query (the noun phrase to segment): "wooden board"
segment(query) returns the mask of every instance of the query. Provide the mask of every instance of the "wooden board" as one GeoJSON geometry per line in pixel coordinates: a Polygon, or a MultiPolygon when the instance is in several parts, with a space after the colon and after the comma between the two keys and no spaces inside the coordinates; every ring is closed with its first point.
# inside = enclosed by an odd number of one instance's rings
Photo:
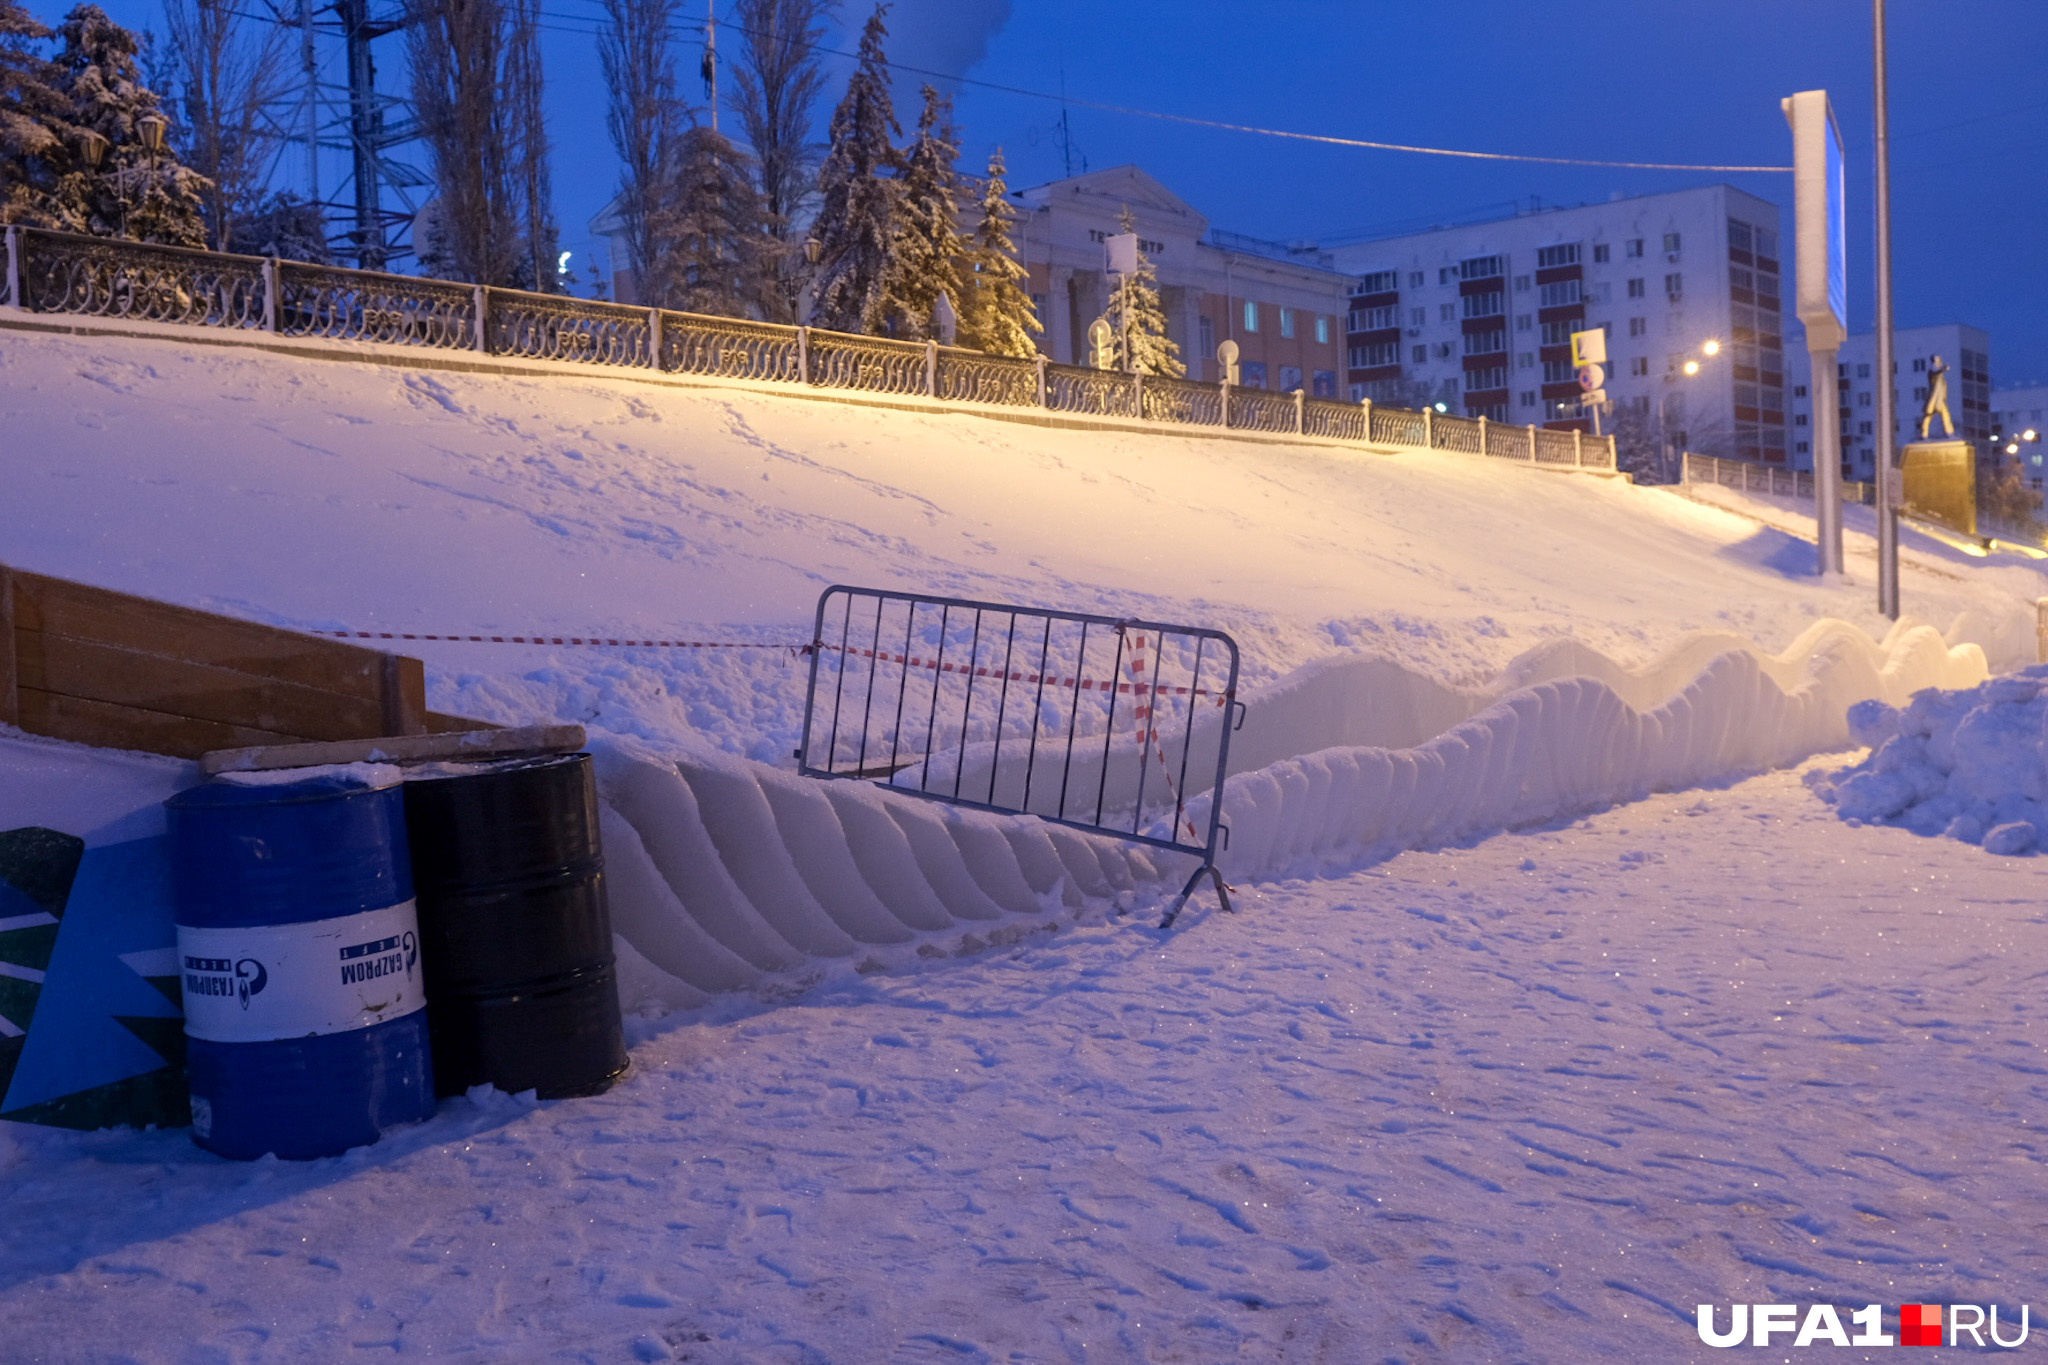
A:
{"type": "Polygon", "coordinates": [[[352,695],[264,677],[230,668],[28,630],[16,630],[18,686],[26,689],[234,725],[302,739],[343,739],[388,731],[384,699],[374,693],[352,695]]]}
{"type": "Polygon", "coordinates": [[[47,693],[33,689],[20,690],[20,728],[31,733],[98,747],[130,749],[194,759],[209,751],[226,747],[288,742],[292,737],[272,734],[259,729],[47,693]]]}
{"type": "Polygon", "coordinates": [[[0,720],[31,732],[90,745],[139,749],[191,758],[218,749],[490,729],[485,723],[427,711],[423,663],[417,659],[0,566],[0,720]]]}
{"type": "Polygon", "coordinates": [[[579,725],[483,729],[434,734],[395,736],[316,743],[261,745],[218,750],[201,755],[201,770],[209,776],[224,772],[269,770],[359,762],[416,763],[447,761],[478,761],[581,751],[586,741],[586,731],[579,725]]]}

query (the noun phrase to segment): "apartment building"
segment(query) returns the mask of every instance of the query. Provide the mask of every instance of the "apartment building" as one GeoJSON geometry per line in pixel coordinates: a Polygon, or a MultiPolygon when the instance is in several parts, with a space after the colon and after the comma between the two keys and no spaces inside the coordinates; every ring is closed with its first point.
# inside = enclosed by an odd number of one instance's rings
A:
{"type": "MultiPolygon", "coordinates": [[[[1976,441],[1984,451],[1995,427],[1992,405],[1988,334],[1962,323],[1895,330],[1893,364],[1900,381],[1894,385],[1895,439],[1901,443],[1918,439],[1919,418],[1931,388],[1930,368],[1938,355],[1947,367],[1947,402],[1958,436],[1976,441]]],[[[1875,334],[1849,336],[1838,351],[1835,382],[1841,433],[1843,478],[1858,481],[1873,480],[1876,463],[1876,422],[1875,334]]],[[[1811,469],[1812,380],[1803,335],[1797,336],[1791,411],[1793,464],[1811,469]]],[[[1936,439],[1947,434],[1937,421],[1932,432],[1936,439]]]]}
{"type": "Polygon", "coordinates": [[[1053,361],[1085,363],[1088,325],[1105,311],[1111,282],[1105,270],[1104,241],[1117,233],[1125,209],[1132,214],[1141,249],[1156,268],[1168,329],[1193,380],[1219,379],[1215,351],[1226,338],[1239,343],[1240,382],[1248,387],[1308,391],[1313,396],[1340,397],[1345,297],[1352,281],[1322,252],[1211,229],[1208,219],[1135,165],[1122,165],[1014,192],[1012,198],[1025,215],[1012,234],[1044,332],[1039,346],[1053,361]]]}
{"type": "Polygon", "coordinates": [[[1327,252],[1335,265],[1353,276],[1346,316],[1346,394],[1389,401],[1441,403],[1447,411],[1560,428],[1591,429],[1571,362],[1570,333],[1600,328],[1607,331],[1607,393],[1622,431],[1655,445],[1775,463],[1788,460],[1780,212],[1777,206],[1725,184],[1578,207],[1533,211],[1513,217],[1340,246],[1327,252]]]}
{"type": "Polygon", "coordinates": [[[1994,442],[2001,458],[2017,463],[2031,487],[2038,492],[2048,488],[2048,468],[2044,468],[2044,453],[2048,453],[2048,385],[2024,385],[1994,391],[1991,401],[1994,442]]]}

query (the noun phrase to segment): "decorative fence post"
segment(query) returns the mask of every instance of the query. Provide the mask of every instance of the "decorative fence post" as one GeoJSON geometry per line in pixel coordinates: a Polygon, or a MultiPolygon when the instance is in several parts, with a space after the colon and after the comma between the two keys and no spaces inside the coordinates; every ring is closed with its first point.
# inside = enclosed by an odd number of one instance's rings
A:
{"type": "Polygon", "coordinates": [[[1042,352],[1035,355],[1036,386],[1038,406],[1042,409],[1048,406],[1047,384],[1046,380],[1047,358],[1042,352]]]}
{"type": "Polygon", "coordinates": [[[659,307],[649,308],[649,366],[659,371],[663,368],[662,353],[662,321],[659,307]]]}
{"type": "Polygon", "coordinates": [[[938,349],[936,341],[927,340],[925,347],[924,390],[927,397],[936,398],[937,359],[938,349]]]}
{"type": "Polygon", "coordinates": [[[1143,381],[1144,376],[1142,371],[1132,370],[1133,417],[1141,418],[1145,417],[1143,381]]]}
{"type": "Polygon", "coordinates": [[[1361,400],[1361,406],[1363,410],[1363,418],[1361,430],[1361,439],[1369,443],[1372,439],[1372,414],[1373,404],[1369,397],[1361,400]]]}
{"type": "Polygon", "coordinates": [[[1231,385],[1227,376],[1227,369],[1225,376],[1219,381],[1220,395],[1220,423],[1222,427],[1227,429],[1231,426],[1230,413],[1231,385]]]}
{"type": "Polygon", "coordinates": [[[1294,429],[1297,434],[1305,434],[1305,393],[1303,389],[1298,388],[1293,391],[1294,407],[1294,429]]]}
{"type": "Polygon", "coordinates": [[[1526,428],[1528,435],[1528,449],[1530,462],[1535,463],[1538,459],[1538,444],[1537,427],[1533,424],[1529,424],[1526,428]]]}
{"type": "Polygon", "coordinates": [[[1584,468],[1583,439],[1583,431],[1575,427],[1572,432],[1575,466],[1584,468]]]}
{"type": "Polygon", "coordinates": [[[23,290],[22,248],[21,236],[22,230],[19,226],[11,225],[6,229],[7,281],[8,290],[7,302],[14,307],[25,309],[26,305],[23,290]]]}
{"type": "Polygon", "coordinates": [[[474,349],[479,353],[488,353],[488,343],[486,326],[488,299],[488,292],[485,286],[478,284],[473,288],[475,322],[474,349]]]}
{"type": "Polygon", "coordinates": [[[264,295],[263,317],[265,330],[273,334],[279,331],[280,317],[280,264],[278,258],[274,256],[264,262],[262,272],[264,295]]]}
{"type": "Polygon", "coordinates": [[[797,329],[798,382],[806,385],[810,383],[809,349],[808,341],[811,330],[810,326],[802,326],[797,329]]]}
{"type": "Polygon", "coordinates": [[[1434,407],[1426,404],[1423,410],[1423,433],[1424,437],[1423,446],[1427,448],[1434,448],[1434,407]]]}
{"type": "Polygon", "coordinates": [[[1491,455],[1488,439],[1488,418],[1482,413],[1478,418],[1478,432],[1477,436],[1478,450],[1481,455],[1491,455]]]}

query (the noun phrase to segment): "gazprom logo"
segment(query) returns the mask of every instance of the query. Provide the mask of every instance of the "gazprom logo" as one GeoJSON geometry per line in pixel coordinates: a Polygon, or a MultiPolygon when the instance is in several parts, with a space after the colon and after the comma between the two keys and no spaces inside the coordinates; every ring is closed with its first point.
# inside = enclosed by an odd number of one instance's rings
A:
{"type": "Polygon", "coordinates": [[[343,947],[339,951],[341,980],[344,985],[355,985],[403,971],[407,978],[411,979],[418,957],[415,931],[408,930],[399,934],[343,947]]]}
{"type": "MultiPolygon", "coordinates": [[[[2002,1334],[1999,1305],[1966,1304],[1903,1304],[1897,1309],[1897,1334],[1885,1331],[1884,1305],[1870,1304],[1846,1314],[1848,1325],[1857,1329],[1853,1336],[1844,1323],[1844,1312],[1829,1304],[1814,1304],[1803,1310],[1792,1304],[1733,1304],[1725,1310],[1727,1326],[1720,1326],[1724,1310],[1705,1303],[1696,1307],[1699,1340],[1714,1348],[1784,1345],[1777,1338],[1790,1337],[1791,1347],[1822,1345],[1866,1347],[1962,1345],[1965,1338],[1976,1347],[2016,1348],[2025,1343],[2030,1332],[2030,1309],[2022,1303],[2017,1310],[2016,1335],[2002,1334]]],[[[2003,1325],[2008,1332],[2016,1325],[2009,1313],[2003,1325]]]]}

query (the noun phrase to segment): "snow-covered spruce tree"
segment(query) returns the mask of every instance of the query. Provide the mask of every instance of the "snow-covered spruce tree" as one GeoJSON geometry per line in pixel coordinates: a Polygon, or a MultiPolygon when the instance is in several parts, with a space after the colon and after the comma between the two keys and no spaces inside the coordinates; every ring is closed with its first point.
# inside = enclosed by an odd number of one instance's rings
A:
{"type": "Polygon", "coordinates": [[[969,241],[961,271],[960,344],[998,355],[1031,359],[1038,350],[1032,338],[1044,330],[1024,285],[1029,273],[1019,261],[1010,234],[1011,224],[1021,215],[1007,203],[1006,164],[1000,147],[991,155],[986,179],[982,182],[977,225],[969,241]]]}
{"type": "Polygon", "coordinates": [[[901,134],[890,97],[888,64],[884,50],[886,4],[878,4],[863,29],[857,67],[830,123],[829,149],[820,174],[820,204],[815,233],[820,245],[813,323],[818,326],[844,332],[879,331],[887,312],[884,290],[898,233],[901,158],[892,140],[901,134]]]}
{"type": "Polygon", "coordinates": [[[36,50],[39,43],[52,34],[14,0],[0,0],[0,221],[53,226],[46,201],[61,168],[67,138],[76,135],[64,117],[66,102],[57,89],[58,68],[36,50]]]}
{"type": "Polygon", "coordinates": [[[951,101],[926,84],[917,132],[903,159],[896,236],[882,288],[879,318],[881,329],[902,340],[925,340],[935,336],[934,315],[942,295],[950,298],[957,314],[961,307],[960,262],[966,248],[959,231],[958,133],[951,120],[951,101]]]}
{"type": "MultiPolygon", "coordinates": [[[[1178,356],[1178,346],[1168,337],[1167,322],[1159,297],[1156,270],[1149,258],[1140,250],[1135,273],[1120,279],[1110,296],[1104,318],[1112,331],[1112,348],[1116,366],[1128,372],[1183,378],[1187,368],[1178,356]]],[[[1120,230],[1125,233],[1135,232],[1134,216],[1126,206],[1120,217],[1120,230]]]]}
{"type": "Polygon", "coordinates": [[[146,147],[140,121],[151,115],[168,120],[161,98],[143,84],[138,66],[139,40],[95,5],[74,7],[57,30],[56,87],[65,102],[65,120],[79,131],[69,144],[48,154],[61,167],[45,202],[55,225],[69,230],[163,244],[203,247],[207,239],[200,204],[212,182],[181,163],[170,142],[155,152],[146,147]],[[96,166],[86,153],[87,133],[97,133],[107,144],[96,166]]]}
{"type": "Polygon", "coordinates": [[[772,241],[765,233],[761,193],[755,185],[753,160],[717,131],[697,126],[681,138],[677,213],[662,223],[677,279],[664,305],[693,313],[741,317],[758,317],[772,285],[769,266],[772,241]]]}

